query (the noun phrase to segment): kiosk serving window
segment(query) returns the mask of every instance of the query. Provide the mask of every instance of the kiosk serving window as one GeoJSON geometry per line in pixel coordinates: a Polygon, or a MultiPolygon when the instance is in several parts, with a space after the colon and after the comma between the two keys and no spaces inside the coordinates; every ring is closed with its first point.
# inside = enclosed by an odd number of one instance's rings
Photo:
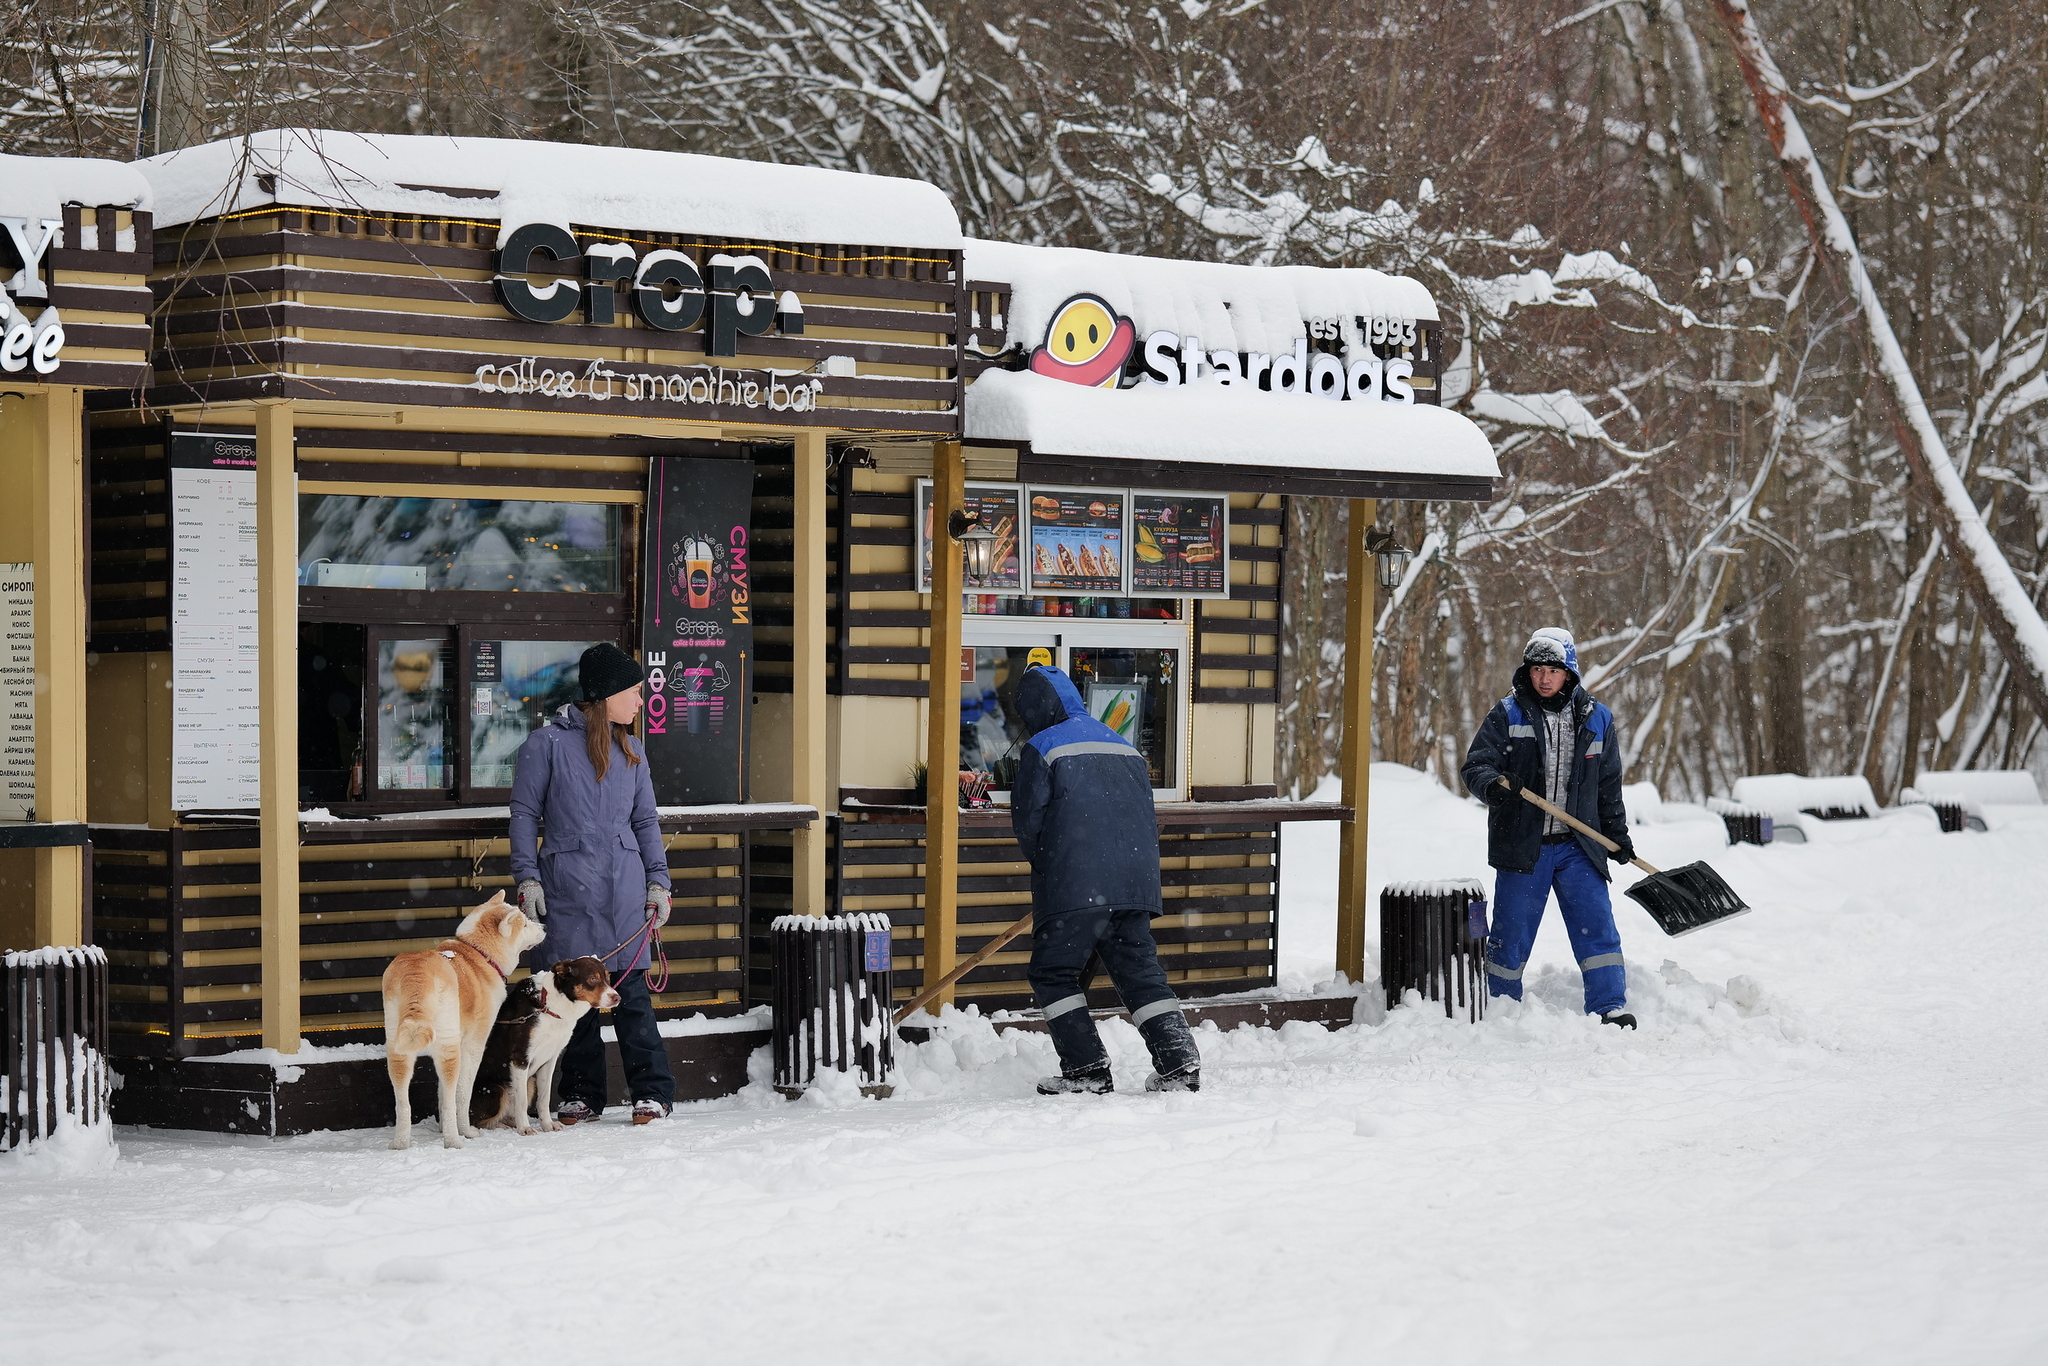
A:
{"type": "Polygon", "coordinates": [[[1134,745],[1145,758],[1155,790],[1179,788],[1179,741],[1183,727],[1180,700],[1184,672],[1179,648],[1141,649],[1108,647],[1071,647],[1068,670],[1091,716],[1134,745]]]}
{"type": "Polygon", "coordinates": [[[964,623],[965,650],[973,654],[974,682],[963,684],[960,764],[963,769],[991,774],[991,790],[1002,803],[1014,781],[1021,744],[1029,736],[1017,717],[1014,691],[1033,662],[1048,662],[1069,672],[1090,714],[1130,741],[1145,758],[1157,797],[1175,801],[1185,794],[1189,736],[1187,631],[1182,621],[1061,621],[1058,626],[972,619],[964,623]]]}
{"type": "Polygon", "coordinates": [[[299,566],[301,583],[318,587],[471,591],[617,593],[620,589],[620,508],[604,504],[456,498],[306,494],[299,499],[299,566]]]}
{"type": "Polygon", "coordinates": [[[636,533],[638,510],[615,494],[565,498],[438,496],[429,485],[416,494],[386,485],[308,489],[299,498],[302,752],[315,736],[319,763],[301,766],[301,799],[364,813],[467,803],[497,805],[509,800],[518,751],[532,731],[575,695],[580,654],[603,639],[632,648],[627,544],[636,533]]]}

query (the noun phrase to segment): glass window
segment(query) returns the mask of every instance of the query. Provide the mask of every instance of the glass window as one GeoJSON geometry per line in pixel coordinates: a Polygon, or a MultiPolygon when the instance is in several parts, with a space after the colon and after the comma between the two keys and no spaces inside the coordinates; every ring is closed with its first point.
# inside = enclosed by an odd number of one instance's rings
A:
{"type": "Polygon", "coordinates": [[[1122,649],[1075,647],[1069,651],[1069,672],[1090,714],[1135,745],[1146,760],[1154,789],[1179,788],[1180,681],[1177,649],[1122,649]]]}
{"type": "Polygon", "coordinates": [[[975,682],[962,685],[961,769],[993,775],[992,790],[1006,791],[1014,784],[1020,743],[1030,735],[1017,716],[1014,700],[1016,688],[1029,665],[1030,645],[978,646],[974,649],[975,682]]]}
{"type": "Polygon", "coordinates": [[[469,783],[474,788],[510,788],[513,781],[518,752],[528,735],[563,705],[577,700],[579,659],[596,641],[477,640],[470,642],[469,704],[470,708],[469,783]]]}
{"type": "Polygon", "coordinates": [[[362,799],[364,791],[365,628],[358,625],[306,622],[299,626],[299,776],[301,801],[315,806],[362,799]]]}
{"type": "Polygon", "coordinates": [[[516,592],[620,592],[620,508],[609,504],[444,498],[308,494],[299,498],[299,582],[318,587],[516,592]]]}
{"type": "Polygon", "coordinates": [[[385,792],[446,790],[454,785],[454,775],[447,765],[446,737],[450,734],[449,693],[450,651],[448,638],[438,635],[419,639],[383,639],[377,643],[377,710],[376,787],[385,792]]]}

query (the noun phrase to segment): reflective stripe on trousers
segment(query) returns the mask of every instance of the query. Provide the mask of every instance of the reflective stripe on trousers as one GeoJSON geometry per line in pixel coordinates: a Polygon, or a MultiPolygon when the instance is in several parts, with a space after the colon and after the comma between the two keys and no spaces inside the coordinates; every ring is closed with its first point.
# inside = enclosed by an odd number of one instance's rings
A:
{"type": "Polygon", "coordinates": [[[1166,997],[1143,1006],[1131,1013],[1131,1021],[1134,1026],[1141,1027],[1154,1018],[1167,1013],[1178,1013],[1182,1010],[1180,1004],[1176,998],[1166,997]]]}

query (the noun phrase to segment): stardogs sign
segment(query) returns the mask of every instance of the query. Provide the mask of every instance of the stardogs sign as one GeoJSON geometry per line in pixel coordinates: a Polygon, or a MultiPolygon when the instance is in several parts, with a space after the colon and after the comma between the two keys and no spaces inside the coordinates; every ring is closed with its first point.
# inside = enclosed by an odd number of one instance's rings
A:
{"type": "Polygon", "coordinates": [[[1291,352],[1275,354],[1204,349],[1200,339],[1160,329],[1146,335],[1140,347],[1137,327],[1098,295],[1084,293],[1071,296],[1055,312],[1040,346],[1029,356],[1029,368],[1035,373],[1086,387],[1129,388],[1146,384],[1171,387],[1204,385],[1243,386],[1339,401],[1415,402],[1413,361],[1397,352],[1415,349],[1423,340],[1416,320],[1360,316],[1352,320],[1355,337],[1340,318],[1310,318],[1291,352]]]}

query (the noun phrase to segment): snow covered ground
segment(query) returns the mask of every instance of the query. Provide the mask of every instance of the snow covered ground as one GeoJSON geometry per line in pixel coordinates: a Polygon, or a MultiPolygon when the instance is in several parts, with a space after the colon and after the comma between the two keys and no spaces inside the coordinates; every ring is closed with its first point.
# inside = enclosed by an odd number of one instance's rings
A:
{"type": "MultiPolygon", "coordinates": [[[[1538,941],[1528,1004],[1472,1028],[1411,1007],[1344,1031],[1203,1032],[1206,1089],[1196,1096],[1036,1099],[1029,1086],[1051,1063],[1046,1042],[964,1021],[909,1056],[897,1099],[742,1097],[688,1107],[647,1130],[612,1122],[549,1136],[487,1135],[464,1150],[385,1151],[381,1132],[260,1141],[121,1130],[118,1162],[0,1159],[0,1343],[13,1361],[367,1362],[407,1351],[437,1362],[487,1362],[509,1353],[752,1362],[1183,1362],[2038,1363],[2048,1358],[2048,1041],[2038,964],[2048,959],[2048,809],[1991,809],[1989,833],[1940,834],[1925,811],[1834,825],[1808,846],[1723,849],[1717,822],[1646,825],[1637,843],[1653,863],[1709,858],[1756,907],[1752,915],[1674,942],[1617,897],[1638,1033],[1621,1033],[1580,1016],[1577,974],[1554,918],[1538,941]]],[[[1415,774],[1381,765],[1373,777],[1375,880],[1482,873],[1481,813],[1415,774]]],[[[1298,982],[1330,973],[1332,828],[1295,827],[1288,835],[1284,970],[1298,982]]],[[[1135,1032],[1108,1031],[1123,1084],[1144,1075],[1135,1032]]]]}

